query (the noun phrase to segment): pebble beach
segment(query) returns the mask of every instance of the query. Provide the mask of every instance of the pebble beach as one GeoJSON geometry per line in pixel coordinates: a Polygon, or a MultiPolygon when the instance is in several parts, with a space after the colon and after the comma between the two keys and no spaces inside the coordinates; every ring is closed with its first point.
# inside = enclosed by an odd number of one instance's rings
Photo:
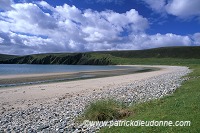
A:
{"type": "Polygon", "coordinates": [[[156,71],[132,74],[127,75],[84,80],[76,81],[72,81],[68,83],[54,83],[50,84],[19,87],[10,88],[0,91],[1,106],[0,123],[0,133],[10,133],[14,132],[19,133],[23,132],[30,133],[38,133],[36,132],[45,133],[55,133],[72,132],[76,133],[87,132],[96,132],[102,127],[91,127],[83,123],[81,124],[76,122],[77,117],[79,117],[84,111],[86,106],[93,102],[97,100],[110,98],[126,103],[127,105],[131,105],[139,102],[143,102],[155,99],[161,98],[167,95],[171,95],[176,89],[180,87],[183,81],[187,80],[186,75],[191,72],[187,67],[169,66],[150,66],[153,67],[162,68],[156,71]],[[71,90],[65,89],[63,88],[71,88],[71,90]],[[14,97],[17,93],[19,96],[14,97]],[[30,90],[29,94],[26,92],[30,90]],[[60,89],[56,90],[56,87],[60,89]]]}

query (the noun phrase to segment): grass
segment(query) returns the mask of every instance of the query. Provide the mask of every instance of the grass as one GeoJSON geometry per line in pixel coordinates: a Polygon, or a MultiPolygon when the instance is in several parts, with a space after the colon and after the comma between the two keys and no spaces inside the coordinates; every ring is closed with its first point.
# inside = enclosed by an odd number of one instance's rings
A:
{"type": "Polygon", "coordinates": [[[116,57],[112,57],[112,60],[113,64],[124,65],[172,65],[181,66],[196,65],[200,65],[200,59],[189,59],[173,58],[126,58],[116,57]]]}
{"type": "Polygon", "coordinates": [[[200,52],[199,54],[200,48],[199,46],[192,46],[186,47],[188,46],[184,46],[180,47],[178,46],[176,47],[163,47],[151,49],[138,50],[134,50],[110,51],[104,51],[98,52],[99,51],[91,52],[89,53],[96,54],[102,55],[103,54],[111,55],[116,57],[129,58],[181,58],[185,59],[189,58],[193,58],[197,59],[200,58],[200,52]]]}
{"type": "Polygon", "coordinates": [[[187,127],[115,127],[107,128],[107,127],[100,130],[101,133],[122,133],[143,132],[152,132],[173,133],[178,133],[183,132],[196,133],[200,132],[200,99],[200,81],[199,83],[200,77],[200,65],[189,65],[191,69],[193,69],[192,73],[188,75],[191,79],[183,83],[181,87],[177,89],[175,93],[169,96],[167,96],[161,99],[155,100],[148,102],[139,104],[132,106],[130,110],[135,113],[131,115],[125,120],[156,120],[160,121],[165,120],[165,121],[170,120],[174,122],[177,121],[191,121],[191,126],[187,127]]]}
{"type": "MultiPolygon", "coordinates": [[[[176,121],[191,121],[191,127],[112,127],[110,128],[106,127],[100,130],[101,133],[130,133],[134,132],[143,133],[150,132],[172,133],[187,132],[192,133],[196,133],[200,132],[200,93],[200,59],[191,59],[169,58],[130,58],[110,57],[115,64],[129,64],[152,65],[170,65],[187,66],[194,71],[187,76],[191,78],[184,82],[181,87],[176,90],[174,94],[165,97],[157,100],[149,101],[151,102],[142,103],[132,106],[128,108],[129,112],[135,112],[130,114],[131,115],[122,119],[129,120],[150,120],[167,121],[167,120],[175,122],[176,121]]],[[[92,119],[94,116],[91,117],[90,114],[96,113],[93,109],[88,113],[86,119],[93,120],[99,120],[97,119],[92,119]]],[[[101,107],[97,104],[95,108],[103,108],[106,104],[105,105],[105,101],[101,101],[101,107]]],[[[108,108],[104,110],[100,113],[105,113],[110,112],[108,108]]]]}
{"type": "Polygon", "coordinates": [[[88,120],[99,121],[107,121],[115,119],[120,119],[125,117],[131,114],[131,113],[128,108],[125,104],[117,102],[117,101],[110,99],[106,100],[100,100],[92,103],[88,106],[86,111],[84,113],[84,119],[88,120]]]}

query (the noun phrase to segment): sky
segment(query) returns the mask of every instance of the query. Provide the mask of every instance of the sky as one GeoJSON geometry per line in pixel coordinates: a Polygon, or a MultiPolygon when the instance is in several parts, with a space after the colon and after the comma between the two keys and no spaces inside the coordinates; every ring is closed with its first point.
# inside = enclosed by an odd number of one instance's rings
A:
{"type": "Polygon", "coordinates": [[[116,50],[137,50],[173,46],[200,46],[200,0],[0,0],[0,54],[6,54],[23,55],[44,53],[73,52],[101,51],[116,50]]]}

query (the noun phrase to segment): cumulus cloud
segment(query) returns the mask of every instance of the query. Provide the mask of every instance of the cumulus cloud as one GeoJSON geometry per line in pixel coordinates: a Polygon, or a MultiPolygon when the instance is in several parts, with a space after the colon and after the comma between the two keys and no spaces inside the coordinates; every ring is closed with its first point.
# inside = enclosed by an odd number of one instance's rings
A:
{"type": "Polygon", "coordinates": [[[103,50],[107,49],[114,50],[120,50],[118,49],[129,50],[131,49],[136,50],[152,48],[160,47],[173,46],[189,46],[193,45],[198,46],[200,45],[199,39],[200,33],[192,35],[192,37],[188,36],[183,36],[170,33],[165,34],[161,34],[149,35],[145,33],[141,33],[143,34],[132,34],[127,37],[129,38],[125,38],[121,40],[119,41],[121,42],[117,42],[110,44],[103,42],[99,44],[91,44],[92,48],[91,50],[103,50]]]}
{"type": "Polygon", "coordinates": [[[183,19],[190,17],[200,17],[200,1],[198,0],[166,0],[143,0],[151,9],[159,13],[163,12],[176,16],[180,18],[185,18],[183,19]]]}
{"type": "Polygon", "coordinates": [[[73,6],[66,5],[53,7],[44,1],[34,3],[17,3],[12,5],[14,10],[5,11],[0,13],[1,18],[0,23],[3,26],[0,30],[3,33],[8,35],[6,36],[1,33],[1,38],[5,39],[1,43],[12,45],[12,49],[18,48],[24,46],[30,49],[28,52],[35,53],[36,51],[41,52],[52,52],[52,50],[56,50],[56,52],[64,51],[68,52],[75,51],[102,50],[107,50],[111,49],[114,43],[122,41],[123,36],[123,32],[135,33],[140,33],[145,31],[148,27],[148,20],[140,15],[137,11],[133,9],[124,13],[117,13],[113,11],[105,11],[99,12],[88,9],[89,10],[81,10],[73,6]]]}
{"type": "Polygon", "coordinates": [[[50,14],[46,13],[43,12],[36,4],[28,3],[23,3],[18,4],[14,4],[13,6],[14,10],[9,11],[0,13],[0,16],[5,20],[0,22],[5,26],[3,29],[4,30],[11,30],[19,32],[30,32],[35,34],[39,34],[42,33],[41,30],[50,29],[55,29],[56,27],[56,21],[50,14]]]}
{"type": "Polygon", "coordinates": [[[134,44],[134,45],[138,46],[138,49],[151,48],[161,47],[170,46],[189,46],[193,43],[190,37],[188,36],[183,36],[170,33],[164,34],[160,34],[158,33],[154,35],[141,34],[139,35],[131,35],[131,39],[134,44]]]}
{"type": "Polygon", "coordinates": [[[194,41],[194,45],[195,45],[199,46],[200,44],[200,33],[195,33],[192,37],[192,38],[194,41]]]}
{"type": "Polygon", "coordinates": [[[142,16],[134,9],[128,11],[123,13],[119,13],[109,10],[102,11],[100,12],[89,9],[81,10],[76,7],[65,4],[61,6],[54,7],[43,1],[33,3],[13,3],[12,6],[13,9],[0,12],[0,23],[1,27],[0,32],[0,53],[13,54],[30,54],[54,52],[74,52],[107,50],[132,49],[138,49],[158,47],[163,46],[186,45],[199,45],[199,34],[195,34],[191,36],[182,36],[169,33],[170,34],[162,34],[150,35],[146,34],[146,31],[149,27],[149,23],[147,19],[142,16]]]}
{"type": "Polygon", "coordinates": [[[195,16],[200,16],[200,1],[198,0],[173,0],[169,2],[166,6],[166,11],[170,14],[183,18],[195,16]]]}
{"type": "Polygon", "coordinates": [[[148,20],[139,15],[137,11],[133,9],[129,11],[128,11],[125,13],[120,14],[112,11],[94,12],[90,10],[86,10],[83,14],[86,20],[84,21],[87,23],[84,27],[83,25],[82,31],[88,35],[86,38],[83,38],[87,41],[92,42],[102,42],[102,40],[106,41],[119,40],[121,39],[120,34],[125,31],[127,31],[135,33],[142,32],[146,29],[148,28],[148,20]]]}

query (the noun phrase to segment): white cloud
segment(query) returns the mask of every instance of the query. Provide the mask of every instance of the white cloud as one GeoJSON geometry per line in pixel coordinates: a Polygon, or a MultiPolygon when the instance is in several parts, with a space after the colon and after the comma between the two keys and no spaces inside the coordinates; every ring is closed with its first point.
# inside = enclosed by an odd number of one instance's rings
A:
{"type": "Polygon", "coordinates": [[[200,33],[195,33],[192,37],[192,38],[194,41],[194,45],[200,46],[200,33]]]}
{"type": "Polygon", "coordinates": [[[4,21],[0,21],[0,25],[1,23],[4,27],[0,30],[5,31],[13,31],[18,32],[29,33],[37,35],[45,35],[50,32],[50,31],[55,29],[57,25],[56,24],[57,21],[51,16],[47,13],[44,13],[36,4],[28,3],[21,3],[19,4],[14,4],[13,6],[14,10],[12,10],[0,13],[0,17],[3,18],[4,21]]]}
{"type": "Polygon", "coordinates": [[[42,7],[50,10],[54,10],[54,8],[45,1],[39,1],[41,2],[36,2],[39,6],[43,6],[42,7]]]}
{"type": "MultiPolygon", "coordinates": [[[[125,50],[132,50],[130,49],[136,50],[143,49],[160,47],[175,46],[189,46],[194,45],[194,41],[192,41],[192,38],[188,36],[183,36],[170,33],[164,34],[160,34],[150,35],[143,33],[141,34],[133,34],[129,35],[129,37],[123,39],[118,42],[109,43],[105,42],[90,44],[89,50],[96,50],[94,51],[103,50],[120,50],[118,49],[125,50]]],[[[200,36],[198,36],[196,35],[196,39],[200,36]]],[[[195,40],[197,41],[195,42],[199,41],[200,40],[195,40]]],[[[196,45],[200,45],[200,44],[196,44],[196,45]]],[[[200,35],[199,33],[198,35],[200,35]]]]}
{"type": "Polygon", "coordinates": [[[31,3],[23,3],[13,4],[12,6],[15,10],[6,11],[0,13],[1,18],[0,23],[4,27],[0,31],[6,34],[10,33],[5,40],[15,49],[15,45],[21,46],[30,47],[29,52],[33,49],[31,53],[40,52],[49,52],[54,49],[56,52],[63,51],[69,52],[74,51],[101,50],[114,49],[111,47],[115,47],[117,42],[123,41],[123,32],[127,32],[136,34],[144,32],[148,27],[148,20],[140,15],[139,15],[137,11],[133,9],[124,13],[117,13],[113,11],[105,11],[99,12],[88,9],[83,11],[73,6],[66,5],[53,7],[46,2],[42,1],[35,4],[31,3]]]}
{"type": "Polygon", "coordinates": [[[200,0],[143,0],[151,9],[159,13],[167,13],[176,16],[180,18],[184,18],[184,19],[197,16],[198,17],[200,17],[200,0]]]}
{"type": "Polygon", "coordinates": [[[74,6],[65,5],[53,7],[44,1],[40,2],[32,3],[12,3],[13,10],[11,10],[0,12],[0,23],[1,27],[0,32],[0,53],[15,54],[26,54],[56,52],[66,52],[89,51],[107,50],[126,49],[138,49],[158,47],[163,46],[186,45],[200,45],[198,40],[199,34],[197,34],[190,36],[182,36],[169,33],[163,35],[159,34],[153,35],[149,35],[145,33],[149,26],[148,20],[142,16],[134,9],[132,9],[124,13],[118,13],[113,11],[107,10],[100,12],[89,9],[85,10],[81,10],[74,6]]]}
{"type": "Polygon", "coordinates": [[[127,31],[131,33],[137,33],[145,31],[148,27],[148,23],[147,19],[140,16],[136,10],[132,9],[133,10],[128,11],[125,13],[120,14],[112,11],[94,12],[90,10],[85,11],[84,14],[86,21],[85,21],[88,25],[83,26],[83,32],[89,35],[85,38],[83,38],[87,41],[96,42],[109,41],[116,40],[120,40],[121,38],[120,34],[125,31],[127,31]]]}
{"type": "Polygon", "coordinates": [[[133,44],[134,45],[138,47],[138,49],[151,48],[161,47],[170,46],[189,46],[193,43],[190,37],[188,36],[183,36],[170,33],[164,34],[158,34],[160,33],[153,35],[142,34],[136,35],[130,35],[131,40],[133,44]]]}
{"type": "Polygon", "coordinates": [[[200,16],[200,0],[173,0],[169,2],[166,6],[166,11],[170,14],[183,18],[195,16],[200,16]]]}

